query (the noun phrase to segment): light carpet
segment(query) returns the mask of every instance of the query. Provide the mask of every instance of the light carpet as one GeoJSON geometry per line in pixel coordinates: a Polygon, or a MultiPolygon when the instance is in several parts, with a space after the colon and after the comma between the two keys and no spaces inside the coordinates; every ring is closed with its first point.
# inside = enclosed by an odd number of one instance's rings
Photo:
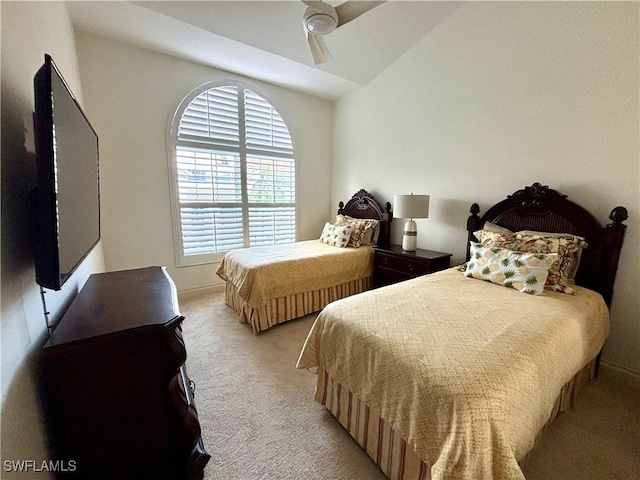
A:
{"type": "MultiPolygon", "coordinates": [[[[183,329],[188,354],[187,369],[196,386],[195,396],[205,446],[212,457],[205,470],[205,480],[311,480],[382,479],[386,477],[324,407],[314,402],[315,374],[295,369],[296,360],[315,315],[311,315],[276,326],[257,335],[247,326],[239,323],[236,315],[224,302],[224,293],[201,292],[180,294],[180,311],[186,318],[183,329]]],[[[580,480],[640,479],[640,382],[632,381],[610,369],[603,368],[600,376],[585,387],[574,410],[560,415],[546,433],[526,467],[525,474],[528,480],[580,480]]]]}

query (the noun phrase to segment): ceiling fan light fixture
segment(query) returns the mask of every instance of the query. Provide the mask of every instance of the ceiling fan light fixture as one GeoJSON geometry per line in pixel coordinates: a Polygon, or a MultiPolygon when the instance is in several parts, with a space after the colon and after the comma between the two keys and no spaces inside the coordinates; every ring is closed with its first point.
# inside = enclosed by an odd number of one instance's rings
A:
{"type": "Polygon", "coordinates": [[[350,1],[348,0],[335,7],[320,0],[301,0],[307,7],[304,13],[303,20],[303,26],[306,38],[312,54],[314,62],[317,65],[333,60],[333,58],[326,45],[323,36],[330,33],[339,27],[349,22],[380,4],[386,0],[350,1]]]}
{"type": "Polygon", "coordinates": [[[316,35],[324,35],[330,33],[337,27],[338,23],[337,19],[327,13],[317,12],[305,18],[305,26],[309,33],[316,35]]]}

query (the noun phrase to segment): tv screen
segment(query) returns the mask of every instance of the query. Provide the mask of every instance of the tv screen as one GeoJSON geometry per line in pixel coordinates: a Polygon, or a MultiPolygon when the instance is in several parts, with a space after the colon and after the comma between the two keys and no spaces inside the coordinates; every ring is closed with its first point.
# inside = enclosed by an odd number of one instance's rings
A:
{"type": "Polygon", "coordinates": [[[58,69],[49,55],[45,55],[45,63],[34,76],[35,112],[34,117],[38,184],[36,192],[36,254],[35,263],[37,283],[43,287],[58,291],[100,239],[100,210],[98,137],[58,69]]]}

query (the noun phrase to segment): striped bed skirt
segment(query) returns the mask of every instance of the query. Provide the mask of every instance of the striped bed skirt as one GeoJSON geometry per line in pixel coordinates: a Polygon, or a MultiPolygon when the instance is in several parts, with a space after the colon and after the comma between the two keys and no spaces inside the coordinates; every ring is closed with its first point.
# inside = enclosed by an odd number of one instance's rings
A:
{"type": "MultiPolygon", "coordinates": [[[[427,480],[431,478],[429,465],[421,459],[411,446],[380,417],[377,411],[367,406],[354,394],[332,379],[324,369],[320,368],[318,373],[315,400],[325,406],[379,467],[390,480],[427,480]]],[[[550,417],[536,437],[536,444],[559,413],[571,409],[580,390],[595,374],[595,358],[579,371],[562,389],[556,400],[550,417]]],[[[521,468],[525,465],[535,447],[519,461],[521,468]]]]}
{"type": "Polygon", "coordinates": [[[309,292],[304,292],[271,300],[258,307],[252,307],[247,304],[238,293],[236,287],[230,282],[226,281],[225,298],[225,303],[233,309],[239,316],[240,323],[249,324],[256,334],[275,325],[319,311],[332,302],[371,289],[372,285],[372,277],[365,277],[352,281],[309,292]]]}

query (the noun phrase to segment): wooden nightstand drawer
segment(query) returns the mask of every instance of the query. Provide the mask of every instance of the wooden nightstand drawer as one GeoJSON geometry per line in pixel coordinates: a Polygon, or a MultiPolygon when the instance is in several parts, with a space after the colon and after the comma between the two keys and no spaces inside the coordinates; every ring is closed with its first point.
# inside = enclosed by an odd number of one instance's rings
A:
{"type": "Polygon", "coordinates": [[[388,248],[376,248],[374,259],[374,275],[373,282],[375,287],[383,286],[417,277],[423,275],[448,268],[450,260],[451,254],[448,253],[419,249],[413,252],[404,251],[399,245],[392,245],[388,248]]]}
{"type": "Polygon", "coordinates": [[[374,286],[379,286],[388,285],[399,282],[411,279],[417,277],[414,275],[409,275],[396,270],[392,270],[383,268],[381,268],[376,271],[374,278],[374,286]]]}
{"type": "Polygon", "coordinates": [[[419,259],[410,257],[399,257],[395,255],[391,255],[381,251],[375,256],[376,265],[386,268],[399,271],[409,275],[418,276],[427,273],[426,264],[419,259]]]}

